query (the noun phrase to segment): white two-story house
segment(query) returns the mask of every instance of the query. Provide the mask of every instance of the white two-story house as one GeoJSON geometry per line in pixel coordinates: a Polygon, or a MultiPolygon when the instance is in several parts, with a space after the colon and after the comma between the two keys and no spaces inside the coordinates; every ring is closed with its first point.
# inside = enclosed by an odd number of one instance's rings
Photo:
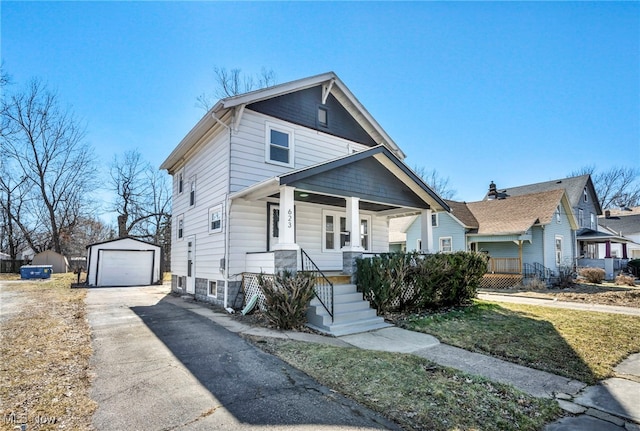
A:
{"type": "MultiPolygon", "coordinates": [[[[230,307],[239,305],[234,302],[247,274],[264,273],[271,274],[284,270],[306,270],[312,267],[325,273],[332,272],[353,275],[355,259],[365,253],[387,252],[389,248],[388,232],[389,218],[410,214],[425,214],[424,220],[431,221],[431,211],[448,211],[448,205],[403,163],[404,153],[335,74],[331,72],[220,100],[191,130],[160,166],[173,176],[172,267],[172,286],[175,291],[194,295],[199,299],[230,307]]],[[[333,305],[334,291],[323,303],[330,314],[338,314],[333,305]]],[[[427,222],[423,230],[425,249],[433,242],[428,238],[431,229],[427,222]]]]}

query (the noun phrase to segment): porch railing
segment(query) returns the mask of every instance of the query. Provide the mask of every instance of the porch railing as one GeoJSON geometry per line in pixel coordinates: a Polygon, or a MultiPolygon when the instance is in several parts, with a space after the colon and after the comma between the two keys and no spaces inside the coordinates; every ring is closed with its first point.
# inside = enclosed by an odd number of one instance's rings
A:
{"type": "Polygon", "coordinates": [[[531,264],[527,263],[524,263],[523,268],[523,274],[526,278],[530,278],[537,277],[542,280],[547,280],[553,276],[553,270],[550,269],[539,263],[535,263],[531,264]]]}
{"type": "Polygon", "coordinates": [[[521,274],[521,262],[520,258],[498,258],[490,257],[488,264],[488,272],[491,273],[514,274],[521,274]]]}
{"type": "Polygon", "coordinates": [[[304,250],[301,249],[301,265],[302,271],[311,273],[315,281],[314,288],[316,296],[324,308],[329,314],[331,317],[333,323],[334,315],[334,303],[333,299],[334,295],[334,288],[333,284],[322,272],[304,250]]]}

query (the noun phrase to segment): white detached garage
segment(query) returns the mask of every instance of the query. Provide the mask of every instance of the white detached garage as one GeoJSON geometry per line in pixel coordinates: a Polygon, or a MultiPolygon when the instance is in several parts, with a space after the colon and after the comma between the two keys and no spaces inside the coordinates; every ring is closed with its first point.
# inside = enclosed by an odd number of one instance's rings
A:
{"type": "Polygon", "coordinates": [[[161,247],[147,242],[131,238],[123,238],[94,244],[87,246],[87,285],[92,286],[123,286],[146,285],[158,283],[161,279],[161,247]]]}

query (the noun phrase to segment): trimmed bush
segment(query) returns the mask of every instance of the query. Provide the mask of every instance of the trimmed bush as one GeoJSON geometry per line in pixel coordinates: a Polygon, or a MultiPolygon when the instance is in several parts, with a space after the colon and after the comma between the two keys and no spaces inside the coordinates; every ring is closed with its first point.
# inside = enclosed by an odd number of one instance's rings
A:
{"type": "Polygon", "coordinates": [[[633,276],[622,274],[619,275],[615,277],[615,285],[635,286],[635,280],[633,276]]]}
{"type": "Polygon", "coordinates": [[[605,270],[600,268],[592,268],[588,267],[586,268],[581,268],[578,272],[579,276],[583,278],[590,283],[601,284],[605,277],[605,270]]]}
{"type": "Polygon", "coordinates": [[[395,253],[382,255],[374,258],[357,260],[357,285],[364,295],[380,313],[403,310],[413,311],[466,304],[475,296],[481,280],[487,269],[487,257],[483,254],[471,252],[440,253],[429,255],[414,253],[395,253]]]}
{"type": "Polygon", "coordinates": [[[640,277],[640,259],[632,259],[634,260],[630,260],[627,264],[627,268],[631,271],[630,272],[637,277],[640,277]]]}
{"type": "Polygon", "coordinates": [[[294,275],[290,272],[284,272],[281,274],[276,274],[272,279],[258,275],[258,282],[265,296],[265,309],[264,314],[270,324],[279,329],[287,330],[301,328],[307,322],[306,313],[310,302],[314,295],[314,288],[315,280],[311,274],[307,273],[299,272],[294,275]]]}

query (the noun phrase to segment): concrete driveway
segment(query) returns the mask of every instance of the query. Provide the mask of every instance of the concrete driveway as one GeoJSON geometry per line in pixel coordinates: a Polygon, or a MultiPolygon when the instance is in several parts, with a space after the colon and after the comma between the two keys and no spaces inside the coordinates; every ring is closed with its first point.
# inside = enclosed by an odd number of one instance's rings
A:
{"type": "Polygon", "coordinates": [[[101,288],[89,289],[87,300],[88,317],[93,333],[94,355],[91,362],[95,375],[91,396],[99,405],[92,424],[99,430],[204,430],[221,429],[318,430],[399,429],[396,425],[321,385],[277,358],[263,352],[211,320],[173,304],[165,298],[169,288],[162,286],[151,287],[101,288]]]}

